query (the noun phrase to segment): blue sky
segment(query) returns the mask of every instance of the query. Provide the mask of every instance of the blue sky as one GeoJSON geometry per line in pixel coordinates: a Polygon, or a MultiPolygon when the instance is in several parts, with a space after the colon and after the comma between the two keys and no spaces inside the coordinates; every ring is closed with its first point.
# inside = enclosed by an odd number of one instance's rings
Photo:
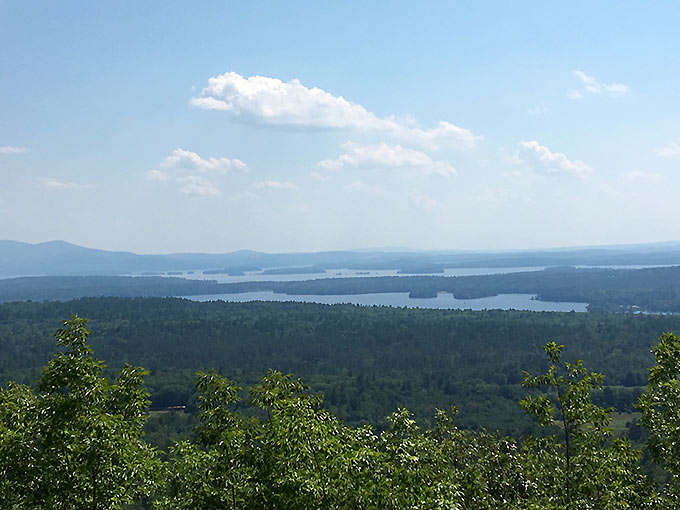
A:
{"type": "Polygon", "coordinates": [[[302,251],[395,246],[426,249],[508,249],[680,240],[680,202],[675,191],[680,189],[680,5],[676,2],[369,2],[42,2],[0,1],[0,238],[36,242],[59,238],[91,247],[142,252],[261,250],[302,251]]]}

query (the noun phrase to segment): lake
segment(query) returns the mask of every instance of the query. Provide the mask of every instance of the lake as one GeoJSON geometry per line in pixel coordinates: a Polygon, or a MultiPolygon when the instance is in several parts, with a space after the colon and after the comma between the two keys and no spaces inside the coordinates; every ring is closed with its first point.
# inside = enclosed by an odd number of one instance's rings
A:
{"type": "MultiPolygon", "coordinates": [[[[522,266],[520,267],[488,267],[446,268],[442,273],[407,273],[399,274],[398,269],[366,270],[341,268],[342,269],[330,269],[315,273],[264,274],[260,271],[247,271],[240,275],[218,274],[205,274],[201,271],[188,272],[184,271],[170,272],[171,274],[159,273],[155,276],[170,276],[196,280],[212,280],[222,283],[232,283],[272,281],[298,281],[333,278],[373,277],[396,276],[406,277],[411,276],[468,276],[502,274],[541,271],[549,266],[522,266]]],[[[620,265],[598,266],[579,265],[574,267],[579,268],[640,269],[645,268],[670,267],[666,265],[620,265]]],[[[142,276],[139,272],[132,276],[142,276]]]]}
{"type": "MultiPolygon", "coordinates": [[[[467,309],[478,310],[491,309],[568,312],[587,312],[587,303],[573,302],[556,302],[540,301],[530,294],[503,294],[491,297],[464,300],[456,299],[449,293],[441,292],[434,298],[412,298],[406,293],[384,293],[341,295],[291,295],[275,293],[270,291],[230,294],[223,294],[192,296],[182,296],[188,299],[199,301],[214,301],[218,300],[234,302],[263,301],[291,301],[327,304],[353,304],[365,306],[381,306],[444,309],[467,309]]],[[[205,274],[198,272],[191,274],[181,274],[182,277],[192,279],[215,280],[221,283],[233,283],[253,281],[295,281],[331,278],[402,276],[414,276],[409,274],[398,274],[397,269],[381,270],[360,270],[343,268],[328,270],[318,273],[267,275],[256,272],[247,272],[243,275],[234,276],[225,274],[205,274]]],[[[466,276],[538,271],[545,270],[546,266],[532,266],[528,267],[449,268],[442,273],[432,273],[431,276],[466,276]]],[[[585,268],[638,269],[656,267],[668,267],[664,265],[594,266],[580,265],[575,267],[585,268]]],[[[417,276],[427,276],[425,273],[417,276]]]]}
{"type": "Polygon", "coordinates": [[[474,310],[497,309],[511,309],[537,311],[580,312],[586,312],[587,303],[538,301],[532,294],[503,294],[491,297],[463,300],[454,298],[452,294],[444,292],[439,293],[436,298],[410,298],[408,293],[382,293],[347,295],[291,295],[275,293],[271,291],[231,294],[221,294],[190,296],[182,297],[196,301],[215,301],[219,300],[233,302],[264,301],[287,301],[306,302],[326,304],[352,304],[366,306],[381,306],[444,309],[470,309],[474,310]]]}
{"type": "Polygon", "coordinates": [[[242,275],[214,274],[207,274],[197,271],[192,274],[185,272],[179,275],[173,275],[189,279],[214,280],[220,283],[237,283],[255,281],[295,281],[332,278],[401,276],[464,276],[498,274],[520,272],[539,271],[546,268],[542,266],[532,266],[530,267],[511,267],[469,268],[446,268],[443,273],[398,274],[398,269],[373,270],[343,269],[330,269],[317,273],[283,274],[263,274],[259,271],[246,272],[242,275]]]}

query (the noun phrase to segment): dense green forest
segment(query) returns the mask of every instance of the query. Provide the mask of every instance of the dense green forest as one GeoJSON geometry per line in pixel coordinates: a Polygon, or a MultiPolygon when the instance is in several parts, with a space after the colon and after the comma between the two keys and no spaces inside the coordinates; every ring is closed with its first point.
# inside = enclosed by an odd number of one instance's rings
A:
{"type": "MultiPolygon", "coordinates": [[[[585,367],[582,361],[566,362],[562,346],[550,341],[542,348],[544,370],[524,374],[522,384],[526,396],[518,402],[540,431],[518,438],[482,431],[463,431],[456,426],[456,408],[435,411],[436,423],[423,429],[405,407],[391,413],[384,428],[349,426],[323,407],[323,399],[296,378],[271,370],[246,391],[215,371],[197,373],[197,425],[195,437],[179,441],[163,453],[146,442],[143,430],[148,393],[144,390],[145,369],[126,364],[110,379],[105,376],[105,366],[92,355],[87,320],[74,316],[55,334],[60,351],[42,369],[36,389],[12,382],[0,391],[0,507],[11,509],[65,508],[310,509],[569,509],[678,508],[680,389],[676,380],[680,372],[680,338],[665,333],[653,350],[656,363],[649,372],[648,384],[637,402],[647,435],[647,451],[664,476],[655,481],[638,465],[642,454],[626,439],[612,437],[611,409],[596,405],[591,396],[602,387],[604,376],[585,367]]],[[[24,317],[26,326],[40,320],[40,309],[15,308],[3,309],[3,320],[24,317]]]]}
{"type": "Polygon", "coordinates": [[[268,291],[292,295],[340,295],[378,293],[406,293],[415,298],[435,297],[438,292],[448,292],[460,299],[471,299],[511,293],[535,294],[539,300],[589,303],[589,311],[612,312],[645,312],[680,313],[680,266],[641,269],[578,269],[566,267],[527,272],[472,276],[447,277],[443,276],[412,276],[329,278],[300,281],[278,281],[227,283],[169,277],[79,276],[26,277],[0,280],[0,301],[41,300],[64,300],[92,296],[152,297],[205,295],[268,291]]]}
{"type": "Polygon", "coordinates": [[[194,372],[213,368],[246,386],[254,383],[270,368],[300,376],[325,396],[327,407],[348,423],[384,425],[384,418],[398,406],[408,407],[422,424],[433,420],[435,407],[446,408],[453,402],[461,408],[457,423],[467,428],[484,426],[514,434],[528,431],[531,423],[515,404],[524,393],[520,386],[524,370],[537,372],[546,368],[540,347],[550,339],[567,346],[564,355],[570,362],[578,357],[607,375],[604,389],[595,394],[596,402],[629,413],[646,380],[652,361],[650,349],[662,331],[680,331],[680,316],[508,311],[470,311],[324,305],[308,303],[254,303],[196,302],[180,299],[140,298],[88,298],[68,302],[10,303],[0,304],[0,384],[11,380],[32,384],[55,351],[49,335],[57,321],[74,313],[89,317],[97,351],[115,371],[127,363],[143,366],[151,372],[147,379],[153,409],[195,405],[194,372]]]}

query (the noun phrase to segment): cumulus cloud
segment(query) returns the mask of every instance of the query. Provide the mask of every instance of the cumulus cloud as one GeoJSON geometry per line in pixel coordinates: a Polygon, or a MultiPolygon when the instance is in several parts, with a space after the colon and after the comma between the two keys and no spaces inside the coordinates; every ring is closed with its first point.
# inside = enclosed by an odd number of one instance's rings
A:
{"type": "Polygon", "coordinates": [[[325,129],[353,129],[388,133],[396,137],[408,139],[412,142],[435,147],[452,147],[466,149],[473,147],[481,137],[464,128],[442,121],[435,128],[421,129],[413,126],[412,122],[394,117],[385,118],[377,116],[362,106],[330,93],[317,87],[308,88],[295,78],[287,83],[275,78],[259,76],[244,77],[233,71],[209,79],[208,86],[202,89],[199,95],[191,99],[191,104],[200,108],[222,111],[239,120],[267,125],[325,129]]]}
{"type": "Polygon", "coordinates": [[[0,154],[9,155],[14,155],[25,154],[29,152],[29,149],[25,147],[7,146],[0,146],[0,154]]]}
{"type": "Polygon", "coordinates": [[[147,178],[152,181],[165,182],[172,182],[178,185],[178,190],[183,193],[193,195],[212,196],[221,194],[220,185],[214,180],[234,170],[248,171],[247,165],[238,159],[230,159],[223,157],[213,157],[203,158],[196,153],[178,148],[160,162],[159,169],[153,169],[147,172],[147,178]]]}
{"type": "Polygon", "coordinates": [[[625,94],[629,91],[629,87],[623,84],[617,83],[606,84],[599,81],[593,77],[580,70],[576,70],[572,73],[581,81],[581,87],[578,89],[569,89],[567,92],[567,96],[571,99],[580,99],[584,97],[584,94],[590,94],[616,96],[620,96],[625,94]]]}
{"type": "Polygon", "coordinates": [[[74,182],[68,182],[60,181],[56,179],[52,178],[41,178],[40,181],[42,184],[44,186],[51,189],[62,190],[83,190],[90,189],[96,187],[92,184],[86,184],[74,182]]]}
{"type": "Polygon", "coordinates": [[[178,148],[163,160],[160,166],[164,168],[180,168],[190,170],[197,170],[201,172],[209,172],[218,171],[225,172],[233,169],[244,170],[248,167],[240,159],[230,159],[222,157],[218,158],[212,157],[206,158],[202,158],[196,153],[178,148]]]}
{"type": "Polygon", "coordinates": [[[422,208],[426,211],[430,212],[435,210],[441,207],[441,203],[434,199],[426,195],[416,191],[414,191],[409,195],[412,202],[422,208]]]}
{"type": "Polygon", "coordinates": [[[564,173],[576,175],[583,175],[592,172],[592,168],[587,165],[582,161],[578,160],[569,160],[564,153],[557,152],[553,152],[548,148],[540,144],[536,141],[521,141],[518,146],[518,157],[520,161],[530,166],[535,170],[550,174],[564,173]]]}
{"type": "Polygon", "coordinates": [[[414,168],[429,174],[437,174],[445,176],[450,176],[456,173],[455,169],[447,162],[434,161],[428,155],[423,152],[403,147],[399,145],[389,145],[383,142],[373,145],[364,145],[348,142],[342,145],[345,153],[334,159],[329,159],[318,162],[317,166],[326,170],[338,170],[346,167],[365,168],[382,168],[391,167],[414,168]]]}
{"type": "Polygon", "coordinates": [[[293,191],[298,189],[298,186],[292,183],[273,180],[266,180],[259,182],[255,183],[255,187],[262,189],[266,188],[286,190],[293,191]]]}
{"type": "Polygon", "coordinates": [[[657,148],[657,153],[661,156],[670,158],[672,157],[676,157],[680,156],[680,144],[676,143],[671,143],[663,147],[657,148]]]}

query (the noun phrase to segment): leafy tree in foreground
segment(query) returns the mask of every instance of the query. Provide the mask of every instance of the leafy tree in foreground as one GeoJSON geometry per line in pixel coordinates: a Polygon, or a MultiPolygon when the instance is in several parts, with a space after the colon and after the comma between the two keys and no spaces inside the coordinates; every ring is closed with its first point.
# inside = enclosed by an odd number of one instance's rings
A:
{"type": "Polygon", "coordinates": [[[611,410],[598,407],[591,401],[591,391],[602,387],[603,375],[585,369],[580,360],[572,364],[561,361],[562,347],[550,342],[544,347],[551,366],[546,373],[538,376],[525,375],[524,385],[530,388],[546,389],[547,394],[528,397],[519,403],[526,411],[537,419],[539,425],[551,431],[558,430],[544,437],[528,438],[524,444],[525,461],[527,465],[527,477],[531,481],[532,505],[528,508],[587,509],[659,508],[650,483],[637,466],[640,453],[632,449],[628,440],[617,438],[611,440],[610,415],[611,410]]]}
{"type": "Polygon", "coordinates": [[[438,410],[436,427],[423,431],[406,408],[389,416],[387,429],[378,434],[369,426],[349,427],[322,406],[322,398],[294,377],[271,371],[249,393],[250,412],[239,412],[241,388],[215,372],[198,373],[199,406],[197,440],[177,442],[162,466],[155,451],[142,440],[142,427],[149,396],[142,387],[145,371],[127,365],[113,382],[102,376],[104,364],[92,357],[85,320],[75,316],[56,332],[57,343],[66,349],[44,367],[37,394],[26,386],[11,384],[0,392],[0,509],[121,509],[153,493],[154,509],[379,509],[542,510],[678,508],[675,497],[680,468],[679,451],[680,391],[677,380],[680,369],[680,339],[667,333],[655,349],[658,365],[651,370],[649,389],[640,399],[643,421],[650,429],[649,447],[654,457],[672,476],[674,482],[661,498],[638,466],[639,455],[626,440],[611,438],[609,410],[594,405],[590,393],[602,385],[603,375],[586,370],[581,362],[566,363],[561,360],[562,347],[550,342],[545,346],[550,368],[540,376],[526,374],[524,385],[545,392],[527,397],[521,404],[546,432],[520,442],[491,433],[462,431],[454,425],[455,408],[449,413],[438,410]]]}
{"type": "Polygon", "coordinates": [[[35,435],[37,428],[38,414],[38,400],[31,390],[26,386],[10,383],[8,388],[0,391],[0,508],[17,509],[31,507],[29,503],[34,493],[40,486],[39,480],[41,476],[40,466],[37,461],[39,456],[35,442],[35,435]]]}
{"type": "Polygon", "coordinates": [[[308,387],[290,376],[272,371],[256,386],[250,389],[250,403],[261,410],[266,419],[246,418],[231,409],[238,400],[239,387],[215,373],[200,373],[197,386],[201,394],[197,443],[181,442],[173,449],[168,468],[168,481],[164,495],[153,503],[156,508],[249,509],[328,508],[368,508],[376,496],[372,476],[376,452],[371,448],[376,438],[369,428],[346,427],[328,411],[321,407],[321,397],[307,394],[308,387]]]}
{"type": "Polygon", "coordinates": [[[181,441],[171,448],[169,460],[165,468],[167,478],[164,492],[154,503],[154,508],[194,509],[231,509],[248,507],[251,497],[254,470],[251,445],[258,428],[257,420],[249,420],[232,410],[232,406],[240,400],[238,394],[241,389],[231,381],[213,372],[199,372],[197,388],[202,393],[199,397],[199,417],[201,424],[198,428],[197,442],[181,441]]]}
{"type": "Polygon", "coordinates": [[[11,385],[0,394],[0,508],[95,509],[118,509],[151,492],[159,463],[156,452],[142,440],[142,428],[149,397],[142,385],[145,373],[142,369],[125,366],[113,382],[102,376],[103,363],[93,358],[86,338],[91,332],[86,328],[87,320],[75,316],[55,333],[58,345],[65,347],[66,351],[56,355],[43,370],[37,396],[26,386],[11,385]]]}
{"type": "Polygon", "coordinates": [[[238,399],[239,388],[230,381],[214,373],[199,375],[201,425],[198,429],[198,444],[183,442],[175,447],[170,461],[165,495],[154,503],[156,508],[341,509],[495,509],[520,508],[526,496],[520,453],[515,441],[485,433],[470,433],[459,430],[453,423],[454,410],[450,413],[438,412],[436,428],[422,431],[407,410],[401,408],[388,419],[389,427],[377,436],[369,426],[357,428],[348,427],[321,406],[321,396],[309,395],[307,386],[287,375],[272,371],[250,390],[249,402],[261,410],[262,419],[245,419],[230,408],[238,399]]]}
{"type": "Polygon", "coordinates": [[[642,414],[642,422],[649,432],[647,446],[653,459],[669,473],[671,480],[667,487],[668,498],[674,502],[676,506],[680,506],[680,385],[678,379],[680,375],[680,337],[670,333],[663,333],[658,344],[652,349],[655,357],[656,365],[650,369],[648,389],[639,397],[638,406],[642,414]]]}

